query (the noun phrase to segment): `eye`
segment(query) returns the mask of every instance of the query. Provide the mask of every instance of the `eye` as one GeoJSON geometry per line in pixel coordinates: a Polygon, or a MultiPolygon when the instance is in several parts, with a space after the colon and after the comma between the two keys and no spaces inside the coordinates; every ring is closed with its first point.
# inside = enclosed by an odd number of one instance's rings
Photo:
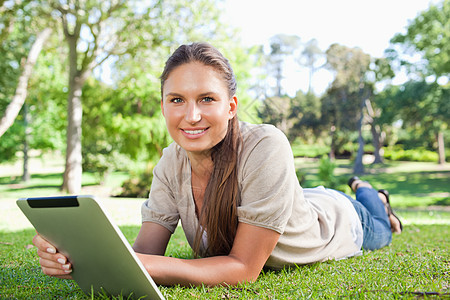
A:
{"type": "Polygon", "coordinates": [[[209,97],[204,97],[203,99],[202,97],[202,102],[206,102],[207,103],[212,102],[215,100],[213,98],[209,97]]]}
{"type": "Polygon", "coordinates": [[[174,98],[169,101],[172,103],[182,103],[183,100],[180,98],[174,98]]]}

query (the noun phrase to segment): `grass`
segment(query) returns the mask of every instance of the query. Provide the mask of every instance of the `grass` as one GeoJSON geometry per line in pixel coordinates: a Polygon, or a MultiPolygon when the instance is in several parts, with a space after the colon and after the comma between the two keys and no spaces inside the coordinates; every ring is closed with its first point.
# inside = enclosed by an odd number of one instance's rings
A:
{"type": "MultiPolygon", "coordinates": [[[[359,299],[425,299],[450,298],[449,274],[450,266],[450,230],[449,189],[450,169],[449,165],[440,168],[431,163],[400,163],[396,162],[374,167],[367,167],[363,179],[369,180],[374,186],[390,189],[393,204],[404,225],[404,232],[400,235],[394,235],[391,246],[372,252],[366,252],[361,256],[339,261],[332,261],[284,269],[280,271],[264,270],[256,282],[232,287],[204,287],[187,288],[177,287],[159,287],[167,299],[332,299],[340,298],[359,299]]],[[[58,194],[61,173],[53,171],[33,175],[30,183],[24,184],[12,176],[5,173],[0,164],[0,299],[88,299],[73,281],[61,280],[43,275],[40,270],[35,248],[30,245],[35,232],[17,211],[14,200],[23,196],[58,194]]],[[[140,218],[138,209],[142,199],[116,199],[110,198],[107,206],[130,243],[134,241],[139,229],[140,218]]],[[[169,243],[166,255],[183,258],[192,258],[192,253],[182,231],[179,227],[169,243]]],[[[103,186],[98,186],[94,177],[89,174],[84,178],[84,191],[102,192],[114,190],[127,175],[123,173],[112,174],[103,186]]],[[[321,183],[317,176],[317,160],[297,159],[297,167],[305,170],[305,186],[314,186],[321,183]]],[[[345,182],[351,172],[350,161],[340,160],[335,174],[345,182]]],[[[105,296],[96,296],[95,299],[105,299],[105,296]]]]}
{"type": "MultiPolygon", "coordinates": [[[[363,299],[414,299],[419,296],[424,298],[449,297],[449,238],[450,234],[448,225],[411,225],[405,227],[404,233],[395,236],[391,246],[372,252],[367,252],[362,256],[340,261],[331,261],[278,271],[264,270],[255,283],[241,285],[234,287],[207,287],[185,288],[177,286],[173,287],[161,287],[162,294],[168,299],[297,299],[301,298],[328,299],[342,298],[363,299]]],[[[0,262],[1,266],[0,277],[0,298],[5,299],[88,299],[73,281],[59,280],[43,275],[40,271],[35,248],[30,246],[30,241],[35,232],[31,229],[16,232],[2,233],[0,245],[0,262]]],[[[166,255],[187,258],[192,256],[180,227],[171,239],[166,255]]],[[[139,226],[122,226],[121,229],[131,243],[139,230],[139,226]]],[[[95,299],[106,299],[102,295],[95,299]]]]}

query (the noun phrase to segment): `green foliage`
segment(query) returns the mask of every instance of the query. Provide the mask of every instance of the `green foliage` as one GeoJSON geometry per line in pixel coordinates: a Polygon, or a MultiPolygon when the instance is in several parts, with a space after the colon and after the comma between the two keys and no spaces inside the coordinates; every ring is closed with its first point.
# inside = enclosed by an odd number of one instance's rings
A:
{"type": "Polygon", "coordinates": [[[289,134],[289,130],[292,126],[292,120],[290,120],[291,100],[288,96],[282,97],[275,96],[275,97],[266,98],[258,109],[258,115],[264,123],[272,124],[281,130],[287,135],[289,134]]]}
{"type": "Polygon", "coordinates": [[[319,183],[327,188],[338,189],[338,190],[342,189],[342,185],[345,184],[346,180],[340,177],[335,176],[335,170],[337,166],[336,162],[330,159],[328,156],[324,155],[319,161],[318,172],[318,177],[321,183],[319,183]]]}
{"type": "Polygon", "coordinates": [[[448,101],[450,93],[450,86],[441,86],[436,83],[428,83],[425,81],[409,81],[400,86],[390,86],[386,88],[384,92],[377,95],[377,103],[383,109],[383,113],[381,117],[386,122],[392,122],[399,121],[403,129],[397,132],[394,142],[405,144],[410,148],[424,147],[428,149],[437,149],[436,138],[438,132],[448,133],[448,121],[450,118],[450,101],[448,101]]]}
{"type": "Polygon", "coordinates": [[[331,183],[334,177],[334,171],[336,167],[336,163],[329,159],[330,158],[324,155],[319,161],[319,171],[318,175],[320,180],[321,180],[325,183],[331,183]]]}
{"type": "Polygon", "coordinates": [[[434,162],[438,162],[438,153],[434,152],[421,148],[407,150],[401,149],[403,148],[399,146],[389,148],[384,148],[384,158],[394,161],[411,161],[434,162]]]}
{"type": "Polygon", "coordinates": [[[450,72],[450,46],[448,42],[450,39],[450,20],[448,16],[450,15],[450,0],[443,0],[440,2],[432,5],[426,10],[421,13],[408,25],[406,33],[399,33],[394,36],[391,41],[392,44],[401,46],[403,54],[409,54],[408,59],[400,58],[393,48],[388,50],[388,56],[400,61],[401,65],[405,65],[409,71],[414,73],[419,74],[423,77],[434,75],[436,79],[442,76],[447,76],[450,72]],[[420,55],[422,60],[413,59],[414,55],[420,55]]]}
{"type": "Polygon", "coordinates": [[[150,190],[151,183],[153,178],[153,167],[148,167],[145,171],[141,173],[136,175],[132,175],[131,178],[123,182],[121,192],[117,195],[118,197],[137,198],[147,198],[149,194],[150,190]]]}
{"type": "Polygon", "coordinates": [[[298,91],[293,99],[292,97],[289,117],[293,125],[289,132],[288,139],[293,140],[298,137],[315,143],[317,137],[321,136],[321,131],[325,129],[321,121],[321,115],[322,103],[321,99],[311,92],[305,93],[298,91]]]}

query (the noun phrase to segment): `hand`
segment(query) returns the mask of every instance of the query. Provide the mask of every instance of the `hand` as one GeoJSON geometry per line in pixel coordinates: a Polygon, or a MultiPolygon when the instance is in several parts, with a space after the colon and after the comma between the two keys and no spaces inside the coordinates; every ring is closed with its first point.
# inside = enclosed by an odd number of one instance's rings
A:
{"type": "Polygon", "coordinates": [[[66,279],[72,279],[70,274],[72,271],[72,267],[70,263],[65,256],[60,253],[58,253],[56,248],[38,234],[36,234],[33,239],[33,243],[38,249],[37,253],[40,259],[39,260],[43,273],[47,275],[59,278],[66,279]]]}

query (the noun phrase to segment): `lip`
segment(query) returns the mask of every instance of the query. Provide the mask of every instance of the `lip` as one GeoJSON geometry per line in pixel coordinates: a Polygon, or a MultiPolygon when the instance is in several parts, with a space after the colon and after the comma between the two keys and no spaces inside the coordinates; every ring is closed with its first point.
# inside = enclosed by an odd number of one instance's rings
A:
{"type": "Polygon", "coordinates": [[[185,128],[181,129],[182,134],[187,138],[192,139],[196,139],[201,137],[206,134],[206,133],[209,129],[209,127],[205,127],[207,128],[185,128]]]}

